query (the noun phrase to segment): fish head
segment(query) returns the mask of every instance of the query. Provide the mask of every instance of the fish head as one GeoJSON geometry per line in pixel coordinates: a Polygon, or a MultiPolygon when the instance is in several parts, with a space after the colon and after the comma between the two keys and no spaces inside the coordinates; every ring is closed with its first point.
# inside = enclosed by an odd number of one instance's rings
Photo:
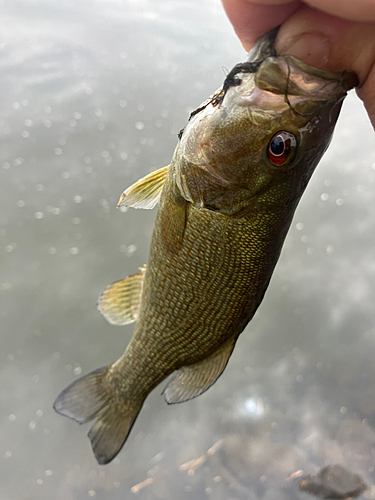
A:
{"type": "Polygon", "coordinates": [[[221,89],[192,117],[182,135],[173,160],[177,185],[183,197],[198,208],[214,210],[230,216],[241,216],[256,208],[266,210],[279,209],[283,206],[296,206],[314,170],[329,144],[344,99],[348,91],[355,83],[355,76],[346,72],[331,72],[315,68],[289,55],[276,55],[272,40],[263,37],[249,54],[247,61],[239,66],[239,71],[232,80],[232,84],[221,89]],[[255,64],[249,65],[250,71],[246,72],[246,62],[255,64]]]}

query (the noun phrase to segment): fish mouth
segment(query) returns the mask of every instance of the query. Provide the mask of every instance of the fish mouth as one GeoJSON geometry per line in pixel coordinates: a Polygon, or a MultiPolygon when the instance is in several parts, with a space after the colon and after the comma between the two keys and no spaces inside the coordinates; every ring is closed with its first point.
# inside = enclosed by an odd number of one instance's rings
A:
{"type": "Polygon", "coordinates": [[[293,96],[308,97],[313,99],[324,100],[335,98],[346,95],[347,91],[354,87],[358,81],[357,77],[353,73],[345,71],[341,72],[333,72],[319,69],[309,65],[290,55],[282,55],[274,57],[269,57],[262,62],[254,76],[254,82],[257,88],[263,90],[277,94],[287,96],[293,96]]]}
{"type": "Polygon", "coordinates": [[[284,79],[276,66],[279,65],[280,70],[285,73],[285,63],[291,71],[286,73],[293,78],[297,74],[301,74],[305,75],[305,79],[308,81],[307,77],[330,81],[335,81],[347,91],[358,85],[359,81],[356,75],[352,72],[347,71],[335,72],[317,68],[306,63],[289,54],[277,54],[275,47],[276,39],[280,26],[278,26],[261,37],[256,43],[249,53],[244,63],[252,65],[257,64],[256,79],[259,83],[263,80],[265,83],[269,79],[269,83],[274,82],[278,79],[280,84],[280,80],[284,79]]]}
{"type": "Polygon", "coordinates": [[[245,98],[250,96],[254,90],[266,91],[268,100],[271,96],[283,95],[285,102],[289,104],[289,99],[295,98],[312,99],[316,101],[335,101],[346,95],[347,91],[359,84],[356,74],[347,71],[335,72],[316,68],[288,54],[282,55],[277,54],[275,48],[275,42],[279,26],[259,39],[250,52],[244,62],[236,65],[227,76],[224,82],[221,93],[218,98],[220,102],[211,101],[213,105],[222,103],[228,91],[232,87],[245,98]]]}
{"type": "MultiPolygon", "coordinates": [[[[224,106],[228,111],[235,106],[257,107],[261,114],[264,112],[269,115],[279,113],[288,108],[296,115],[308,116],[316,112],[316,107],[310,105],[313,101],[318,107],[322,104],[338,102],[344,98],[348,91],[359,84],[358,77],[353,73],[348,71],[336,72],[316,68],[302,61],[291,55],[278,55],[275,48],[276,38],[280,25],[261,37],[248,54],[245,61],[234,66],[227,75],[221,88],[217,91],[198,108],[190,114],[189,122],[202,111],[213,113],[215,108],[224,106]]],[[[178,135],[180,141],[185,130],[183,128],[178,135]]],[[[251,119],[256,120],[254,115],[251,119]]]]}

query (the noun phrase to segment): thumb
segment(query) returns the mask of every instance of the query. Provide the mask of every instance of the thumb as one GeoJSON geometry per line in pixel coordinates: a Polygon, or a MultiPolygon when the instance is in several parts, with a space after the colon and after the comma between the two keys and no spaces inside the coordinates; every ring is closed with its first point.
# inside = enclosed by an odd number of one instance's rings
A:
{"type": "Polygon", "coordinates": [[[357,94],[363,101],[373,126],[375,129],[375,23],[347,21],[304,6],[289,18],[281,27],[276,40],[276,49],[279,54],[290,54],[316,67],[333,71],[340,71],[345,70],[354,72],[358,76],[359,82],[357,94]]]}

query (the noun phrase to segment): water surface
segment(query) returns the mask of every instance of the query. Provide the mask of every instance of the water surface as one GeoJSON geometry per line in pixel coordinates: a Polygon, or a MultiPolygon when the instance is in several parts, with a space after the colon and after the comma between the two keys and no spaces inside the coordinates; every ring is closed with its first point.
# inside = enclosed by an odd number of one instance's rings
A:
{"type": "Polygon", "coordinates": [[[375,173],[374,134],[360,102],[353,93],[347,100],[332,143],[302,199],[265,300],[238,343],[224,375],[206,394],[183,405],[166,406],[158,388],[150,395],[122,453],[106,468],[96,465],[86,433],[88,429],[55,414],[50,406],[60,390],[80,375],[118,359],[129,341],[134,326],[113,327],[95,309],[97,297],[107,284],[137,271],[146,261],[155,212],[145,211],[120,212],[114,208],[121,192],[141,176],[169,163],[180,130],[185,124],[189,113],[222,84],[224,72],[245,57],[218,1],[124,0],[67,0],[1,1],[0,77],[0,159],[1,313],[2,334],[0,394],[1,401],[0,496],[3,500],[46,499],[69,500],[138,498],[142,499],[291,500],[304,497],[297,489],[298,475],[315,473],[325,465],[337,463],[362,477],[370,487],[364,497],[374,498],[375,400],[375,282],[375,173]]]}

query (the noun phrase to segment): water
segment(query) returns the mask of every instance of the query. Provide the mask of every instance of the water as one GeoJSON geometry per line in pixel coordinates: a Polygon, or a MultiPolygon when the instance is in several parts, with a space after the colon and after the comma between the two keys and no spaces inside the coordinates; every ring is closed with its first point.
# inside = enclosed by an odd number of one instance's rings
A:
{"type": "Polygon", "coordinates": [[[370,487],[364,497],[374,498],[375,401],[374,327],[375,171],[374,136],[362,105],[353,93],[347,100],[332,145],[317,170],[300,205],[264,303],[238,343],[224,376],[206,394],[185,404],[167,407],[158,388],[150,395],[123,451],[108,467],[97,466],[85,434],[88,429],[55,414],[50,406],[60,390],[80,375],[119,358],[131,336],[133,326],[117,328],[106,323],[94,306],[98,296],[108,283],[137,271],[147,260],[154,211],[118,211],[114,208],[123,189],[155,168],[168,164],[181,128],[190,113],[223,82],[223,66],[229,69],[245,56],[218,2],[167,1],[53,0],[14,0],[1,2],[0,79],[1,105],[0,128],[1,264],[1,397],[0,498],[5,500],[38,499],[77,500],[92,498],[117,500],[136,496],[141,499],[297,499],[304,495],[296,490],[297,475],[315,473],[324,465],[337,463],[361,476],[370,487]]]}

